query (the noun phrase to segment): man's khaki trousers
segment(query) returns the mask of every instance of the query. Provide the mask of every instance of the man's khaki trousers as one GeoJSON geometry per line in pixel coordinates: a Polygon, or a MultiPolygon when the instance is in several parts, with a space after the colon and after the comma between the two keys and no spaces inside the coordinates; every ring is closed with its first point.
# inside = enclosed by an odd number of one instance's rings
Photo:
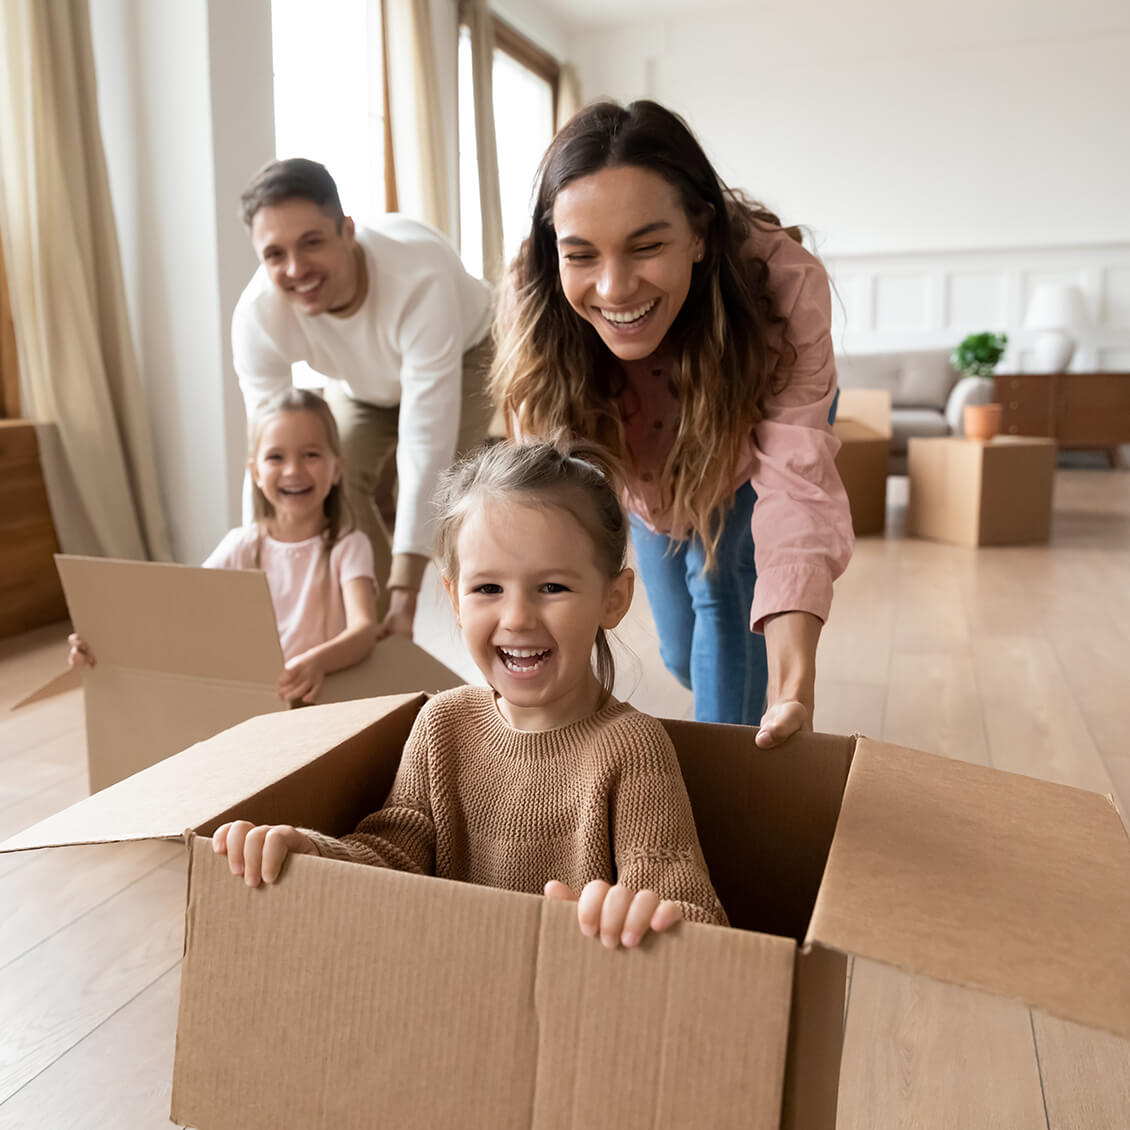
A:
{"type": "MultiPolygon", "coordinates": [[[[335,381],[327,384],[325,396],[339,428],[346,465],[346,491],[357,527],[369,537],[373,547],[375,574],[380,590],[378,612],[383,615],[388,603],[388,580],[392,563],[391,536],[375,504],[376,489],[386,465],[394,456],[397,443],[400,406],[379,406],[350,397],[342,384],[335,381]]],[[[486,383],[493,354],[493,346],[489,335],[463,355],[462,402],[456,454],[460,455],[479,445],[486,437],[492,414],[486,383]]]]}

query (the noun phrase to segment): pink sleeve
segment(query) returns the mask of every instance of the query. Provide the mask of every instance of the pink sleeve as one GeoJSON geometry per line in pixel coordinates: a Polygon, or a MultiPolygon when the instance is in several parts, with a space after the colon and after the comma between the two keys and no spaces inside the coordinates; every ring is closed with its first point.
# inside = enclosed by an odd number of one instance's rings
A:
{"type": "Polygon", "coordinates": [[[751,614],[751,630],[762,631],[766,616],[800,609],[826,620],[831,606],[833,581],[846,569],[854,542],[847,497],[833,460],[840,445],[827,420],[837,389],[831,333],[830,292],[826,273],[819,261],[783,234],[769,256],[770,280],[781,313],[788,319],[787,337],[798,353],[784,388],[766,401],[764,419],[754,429],[755,462],[750,480],[758,496],[751,522],[758,579],[751,614]]]}
{"type": "Polygon", "coordinates": [[[247,552],[246,539],[246,527],[238,527],[228,531],[217,546],[202,563],[202,567],[209,568],[229,569],[252,568],[252,563],[247,552]]]}
{"type": "Polygon", "coordinates": [[[367,536],[359,531],[354,530],[346,534],[334,548],[333,553],[335,559],[339,585],[343,586],[353,579],[360,577],[366,577],[376,583],[373,553],[371,544],[367,536]]]}

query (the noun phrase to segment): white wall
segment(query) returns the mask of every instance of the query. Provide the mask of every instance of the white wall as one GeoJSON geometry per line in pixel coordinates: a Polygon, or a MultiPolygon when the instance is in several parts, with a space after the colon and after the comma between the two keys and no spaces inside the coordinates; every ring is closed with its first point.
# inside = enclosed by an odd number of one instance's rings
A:
{"type": "Polygon", "coordinates": [[[1070,367],[1076,371],[1104,370],[1130,372],[1130,247],[1130,243],[1092,246],[1072,246],[895,255],[862,255],[825,258],[833,284],[834,343],[838,352],[864,353],[895,349],[951,348],[967,334],[987,330],[1007,333],[1010,339],[1000,372],[1033,370],[1032,348],[1036,333],[1023,328],[1024,316],[1034,289],[1044,282],[1077,285],[1083,293],[1089,325],[1076,332],[1077,350],[1070,367]]]}
{"type": "Polygon", "coordinates": [[[792,221],[812,225],[829,255],[1130,241],[1130,210],[1125,203],[1130,167],[1125,118],[1130,102],[1130,7],[1118,0],[1082,0],[1068,35],[1045,13],[1015,9],[1015,24],[993,23],[993,14],[1016,5],[987,0],[976,13],[955,11],[937,24],[913,23],[915,6],[893,22],[880,4],[818,6],[818,23],[804,21],[804,5],[786,23],[773,11],[645,22],[587,32],[574,38],[586,96],[653,97],[686,116],[727,181],[751,190],[792,221]]]}
{"type": "Polygon", "coordinates": [[[128,304],[155,435],[160,486],[177,560],[199,562],[238,518],[238,493],[245,448],[243,411],[231,362],[228,326],[235,300],[255,267],[255,258],[236,215],[239,191],[254,170],[273,155],[269,0],[187,0],[177,3],[153,3],[149,0],[91,0],[91,12],[101,125],[122,252],[128,304]]]}
{"type": "Polygon", "coordinates": [[[749,190],[791,223],[806,224],[836,280],[843,303],[836,343],[854,352],[949,345],[974,329],[1007,330],[1014,340],[1005,364],[1020,369],[1031,338],[1022,328],[1025,301],[1035,281],[1058,277],[1082,285],[1094,324],[1082,337],[1074,367],[1126,368],[1130,359],[1130,307],[1127,253],[1130,248],[1130,152],[1125,118],[1130,102],[1130,7],[1119,0],[1079,0],[1068,9],[1050,0],[953,0],[944,7],[864,0],[850,6],[825,0],[798,0],[794,6],[642,19],[586,30],[572,37],[586,99],[653,97],[685,116],[727,182],[749,190]]]}
{"type": "Polygon", "coordinates": [[[550,6],[538,0],[491,0],[491,10],[538,46],[552,55],[560,62],[572,62],[571,27],[550,6]]]}

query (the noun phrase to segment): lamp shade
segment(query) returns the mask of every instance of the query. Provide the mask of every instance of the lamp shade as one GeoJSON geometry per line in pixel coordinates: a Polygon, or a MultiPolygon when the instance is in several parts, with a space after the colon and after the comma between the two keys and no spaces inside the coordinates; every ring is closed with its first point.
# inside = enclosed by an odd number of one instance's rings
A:
{"type": "Polygon", "coordinates": [[[1080,328],[1088,323],[1082,294],[1079,286],[1064,284],[1042,284],[1036,288],[1028,305],[1024,328],[1031,330],[1068,330],[1080,328]]]}

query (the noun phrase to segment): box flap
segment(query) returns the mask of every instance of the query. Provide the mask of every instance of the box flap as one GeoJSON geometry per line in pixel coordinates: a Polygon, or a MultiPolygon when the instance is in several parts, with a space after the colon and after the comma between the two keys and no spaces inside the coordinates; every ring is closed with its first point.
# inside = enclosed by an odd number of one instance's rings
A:
{"type": "Polygon", "coordinates": [[[885,451],[889,449],[890,437],[875,430],[871,425],[864,422],[852,419],[836,420],[834,427],[834,433],[843,446],[837,456],[838,462],[841,455],[852,450],[853,445],[865,443],[873,445],[885,451]]]}
{"type": "Polygon", "coordinates": [[[179,1123],[235,1130],[275,1130],[283,1125],[335,1130],[489,1127],[493,1130],[653,1130],[657,1127],[702,1126],[718,1130],[779,1130],[795,942],[747,932],[684,924],[632,951],[610,951],[578,931],[575,907],[535,896],[302,856],[291,858],[279,884],[249,891],[199,839],[192,850],[186,946],[173,1089],[173,1118],[179,1123]],[[245,1039],[248,1030],[271,1032],[270,1039],[245,1039]]]}
{"type": "Polygon", "coordinates": [[[837,404],[836,421],[837,426],[842,422],[852,421],[864,425],[878,437],[888,439],[892,436],[891,413],[891,395],[889,390],[840,388],[837,404]]]}
{"type": "Polygon", "coordinates": [[[225,680],[209,680],[99,663],[84,674],[85,723],[90,792],[99,791],[248,719],[288,708],[272,687],[241,684],[225,680]]]}
{"type": "Polygon", "coordinates": [[[66,670],[57,675],[45,684],[32,691],[11,705],[9,709],[14,710],[36,703],[82,687],[82,672],[80,668],[66,670]]]}
{"type": "Polygon", "coordinates": [[[318,698],[319,703],[346,701],[352,699],[411,692],[433,693],[463,685],[466,681],[416,644],[400,636],[391,636],[376,644],[372,654],[360,663],[328,675],[318,698]]]}
{"type": "Polygon", "coordinates": [[[1130,1038],[1130,840],[1112,804],[1095,794],[860,738],[849,776],[838,825],[806,941],[947,981],[1014,998],[1058,1016],[1130,1038]]]}
{"type": "Polygon", "coordinates": [[[154,765],[38,823],[0,844],[0,852],[73,844],[180,837],[186,829],[203,830],[234,808],[250,819],[256,817],[253,800],[277,783],[294,777],[308,765],[405,709],[412,718],[423,698],[418,695],[405,695],[312,707],[255,717],[154,765]]]}
{"type": "Polygon", "coordinates": [[[89,645],[98,665],[114,665],[213,680],[225,680],[274,687],[282,668],[282,653],[265,574],[258,572],[61,555],[55,558],[75,630],[89,645]],[[219,638],[225,646],[214,645],[219,638]]]}
{"type": "Polygon", "coordinates": [[[780,1124],[796,944],[793,940],[733,929],[681,925],[677,935],[653,937],[640,951],[610,950],[580,935],[574,906],[547,902],[543,908],[534,999],[539,1021],[539,1056],[533,1125],[540,1130],[585,1130],[601,1126],[627,1130],[650,1130],[654,1127],[778,1128],[780,1124]]]}

